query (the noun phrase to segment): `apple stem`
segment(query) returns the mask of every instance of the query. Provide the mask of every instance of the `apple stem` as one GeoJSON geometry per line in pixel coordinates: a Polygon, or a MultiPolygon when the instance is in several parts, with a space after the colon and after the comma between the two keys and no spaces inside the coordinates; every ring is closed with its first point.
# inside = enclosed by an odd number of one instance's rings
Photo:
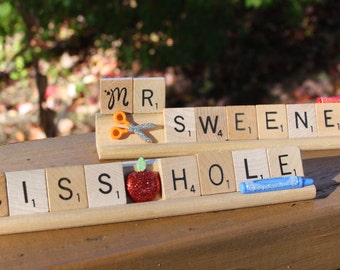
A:
{"type": "Polygon", "coordinates": [[[145,171],[145,170],[147,166],[147,165],[143,157],[140,157],[137,162],[137,172],[141,172],[145,171]]]}

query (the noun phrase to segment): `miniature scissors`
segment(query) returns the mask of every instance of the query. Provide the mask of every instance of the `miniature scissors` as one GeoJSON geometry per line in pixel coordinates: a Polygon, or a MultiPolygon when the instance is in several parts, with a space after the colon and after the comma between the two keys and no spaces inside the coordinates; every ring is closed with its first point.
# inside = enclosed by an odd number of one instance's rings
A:
{"type": "Polygon", "coordinates": [[[152,123],[147,123],[138,125],[134,125],[129,122],[126,118],[126,114],[122,111],[118,111],[113,115],[113,119],[116,123],[125,125],[128,128],[115,127],[111,128],[110,134],[112,139],[116,139],[115,140],[119,139],[124,135],[122,134],[128,133],[128,132],[137,134],[140,138],[147,142],[151,143],[153,141],[148,136],[144,134],[141,130],[146,129],[148,129],[156,127],[156,125],[152,123]]]}

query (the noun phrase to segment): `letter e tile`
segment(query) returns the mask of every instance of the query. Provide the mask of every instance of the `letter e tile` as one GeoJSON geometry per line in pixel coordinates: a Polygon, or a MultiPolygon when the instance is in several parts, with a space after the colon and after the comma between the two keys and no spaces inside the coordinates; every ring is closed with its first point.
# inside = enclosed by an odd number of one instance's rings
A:
{"type": "Polygon", "coordinates": [[[197,154],[197,157],[202,195],[208,195],[212,194],[234,192],[236,191],[236,187],[232,156],[230,151],[223,151],[219,152],[209,152],[197,154]]]}
{"type": "Polygon", "coordinates": [[[298,176],[304,176],[303,166],[301,156],[301,152],[298,146],[285,146],[283,147],[273,147],[267,149],[267,155],[271,177],[275,177],[295,175],[298,176]]]}
{"type": "Polygon", "coordinates": [[[282,104],[271,104],[267,105],[256,105],[257,118],[258,128],[258,139],[279,139],[288,138],[288,127],[287,122],[286,105],[282,104]]]}
{"type": "Polygon", "coordinates": [[[256,114],[256,107],[253,105],[246,106],[227,106],[226,109],[227,114],[228,138],[230,140],[254,140],[258,139],[257,123],[256,114]]]}
{"type": "Polygon", "coordinates": [[[5,173],[6,177],[7,185],[9,212],[10,216],[26,214],[39,213],[48,212],[48,205],[46,185],[45,176],[45,172],[42,168],[37,170],[19,171],[9,172],[5,173]]]}
{"type": "Polygon", "coordinates": [[[89,208],[121,204],[126,204],[126,196],[124,180],[123,170],[121,162],[116,162],[114,163],[107,163],[88,165],[84,166],[88,198],[89,208]]]}
{"type": "Polygon", "coordinates": [[[100,114],[114,114],[116,111],[121,110],[127,113],[133,113],[133,78],[101,78],[100,81],[100,114]]]}
{"type": "Polygon", "coordinates": [[[0,173],[0,217],[8,216],[9,215],[8,204],[7,192],[6,183],[6,178],[4,173],[0,173]]]}
{"type": "Polygon", "coordinates": [[[51,212],[75,209],[88,208],[88,201],[87,197],[84,170],[82,166],[69,166],[67,167],[58,167],[50,168],[46,169],[46,177],[47,183],[49,204],[51,212]]]}
{"type": "Polygon", "coordinates": [[[268,178],[270,177],[270,173],[267,158],[267,153],[265,148],[259,148],[261,149],[256,149],[242,150],[232,151],[233,161],[235,174],[236,186],[239,192],[239,185],[241,182],[258,179],[268,178]]]}
{"type": "Polygon", "coordinates": [[[330,136],[339,136],[340,134],[340,103],[317,103],[316,105],[315,103],[317,121],[318,131],[318,135],[319,137],[330,136]]]}
{"type": "Polygon", "coordinates": [[[187,156],[164,158],[160,159],[159,163],[160,169],[160,174],[162,185],[162,199],[169,199],[186,197],[199,196],[201,195],[198,169],[197,165],[196,156],[187,156]]]}

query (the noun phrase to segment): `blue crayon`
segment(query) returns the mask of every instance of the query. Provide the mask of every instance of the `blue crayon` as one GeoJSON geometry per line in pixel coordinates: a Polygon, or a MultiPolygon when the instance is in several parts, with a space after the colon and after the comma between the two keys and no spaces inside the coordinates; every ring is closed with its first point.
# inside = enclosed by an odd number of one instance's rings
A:
{"type": "Polygon", "coordinates": [[[247,181],[239,183],[239,188],[241,193],[245,194],[254,193],[274,191],[290,189],[299,188],[306,186],[312,185],[314,184],[314,180],[310,178],[306,178],[299,176],[290,176],[286,177],[281,177],[262,179],[251,181],[247,181]]]}

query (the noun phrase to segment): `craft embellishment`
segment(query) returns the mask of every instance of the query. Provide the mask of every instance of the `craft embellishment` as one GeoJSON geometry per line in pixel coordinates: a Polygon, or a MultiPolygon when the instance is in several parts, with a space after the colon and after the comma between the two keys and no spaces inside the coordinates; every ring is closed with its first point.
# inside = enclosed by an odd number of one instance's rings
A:
{"type": "Polygon", "coordinates": [[[133,201],[137,202],[141,202],[152,201],[156,197],[160,190],[160,181],[158,173],[146,169],[146,163],[144,158],[140,157],[137,162],[137,171],[132,172],[128,175],[126,183],[127,189],[128,192],[133,201]]]}
{"type": "Polygon", "coordinates": [[[137,134],[141,139],[149,143],[152,143],[152,139],[142,132],[143,129],[148,129],[156,127],[156,125],[152,123],[147,123],[138,125],[134,125],[130,123],[127,119],[126,114],[122,111],[118,111],[113,115],[113,119],[116,123],[121,124],[125,126],[124,128],[120,127],[115,127],[111,128],[111,138],[116,140],[122,138],[123,134],[128,133],[128,132],[137,134]]]}

